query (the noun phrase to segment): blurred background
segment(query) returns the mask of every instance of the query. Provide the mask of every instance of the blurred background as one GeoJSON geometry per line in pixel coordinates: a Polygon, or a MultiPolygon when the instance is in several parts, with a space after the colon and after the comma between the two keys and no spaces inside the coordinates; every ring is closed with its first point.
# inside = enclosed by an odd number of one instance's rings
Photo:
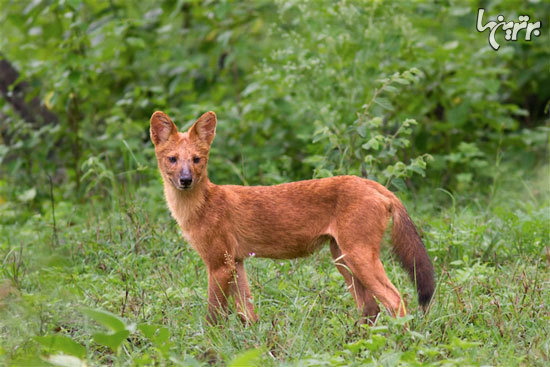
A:
{"type": "Polygon", "coordinates": [[[180,128],[186,128],[202,113],[211,109],[218,114],[219,124],[210,164],[210,177],[216,183],[269,184],[346,173],[367,176],[390,184],[394,190],[430,185],[454,190],[483,189],[495,173],[495,162],[510,162],[516,170],[532,171],[547,158],[550,44],[544,25],[548,20],[549,2],[473,1],[443,1],[420,3],[401,1],[334,2],[268,1],[3,1],[0,16],[0,114],[0,152],[3,202],[10,201],[30,189],[36,203],[49,196],[48,175],[65,198],[80,199],[113,194],[115,187],[136,184],[158,186],[153,149],[148,136],[148,119],[154,110],[166,111],[180,128]],[[504,12],[509,19],[516,19],[522,11],[543,22],[542,35],[527,43],[521,33],[518,42],[505,42],[504,31],[495,32],[501,47],[497,52],[488,46],[488,31],[479,34],[475,28],[477,7],[486,7],[484,23],[504,12]],[[416,120],[397,134],[403,141],[384,142],[381,136],[393,136],[407,119],[416,120]],[[392,172],[383,172],[385,167],[402,161],[392,172]]]}
{"type": "MultiPolygon", "coordinates": [[[[510,300],[548,276],[550,203],[549,139],[550,125],[550,1],[471,0],[406,1],[394,0],[347,1],[111,0],[0,0],[0,332],[7,336],[0,345],[0,363],[27,365],[43,354],[58,350],[100,365],[169,364],[170,349],[197,359],[195,364],[225,361],[244,349],[265,345],[273,351],[267,365],[301,356],[323,354],[327,344],[344,351],[346,340],[358,338],[353,316],[335,317],[355,307],[328,255],[282,263],[256,259],[248,269],[259,309],[268,324],[243,331],[235,319],[225,328],[234,332],[212,336],[203,324],[207,282],[200,260],[184,243],[165,206],[153,147],[149,137],[149,118],[156,109],[168,113],[180,129],[187,129],[202,113],[212,109],[218,116],[217,135],[210,154],[209,177],[216,184],[264,185],[350,173],[382,182],[404,200],[419,228],[441,281],[430,317],[411,320],[412,329],[424,334],[424,340],[403,332],[389,333],[383,351],[372,351],[375,360],[386,353],[403,353],[416,342],[421,365],[457,356],[456,365],[523,363],[528,366],[548,359],[547,319],[548,290],[533,290],[522,309],[510,300]],[[90,335],[92,327],[75,308],[82,305],[108,310],[133,322],[157,322],[159,338],[134,337],[111,344],[90,335]],[[489,47],[489,31],[476,31],[476,15],[480,7],[485,8],[483,24],[501,14],[509,21],[528,13],[531,22],[542,21],[541,35],[525,42],[523,30],[515,42],[506,42],[502,28],[497,31],[498,52],[489,47]],[[323,289],[331,290],[322,302],[309,306],[323,289]],[[498,272],[518,281],[499,283],[498,272]],[[479,348],[466,358],[464,351],[475,344],[479,348]],[[71,337],[54,343],[47,335],[71,337]],[[296,273],[296,283],[280,275],[296,273]],[[470,310],[482,310],[486,312],[476,319],[470,310]],[[284,316],[277,305],[289,306],[284,316]],[[300,321],[306,308],[309,321],[300,321]],[[317,335],[308,339],[306,329],[317,335]]],[[[391,270],[390,276],[400,290],[411,285],[404,274],[391,270]]]]}

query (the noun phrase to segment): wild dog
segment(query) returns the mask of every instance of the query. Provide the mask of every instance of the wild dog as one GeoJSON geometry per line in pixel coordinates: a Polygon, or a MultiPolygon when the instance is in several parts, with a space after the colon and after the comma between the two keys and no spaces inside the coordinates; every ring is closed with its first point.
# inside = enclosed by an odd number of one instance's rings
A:
{"type": "Polygon", "coordinates": [[[405,305],[399,292],[387,277],[379,256],[381,241],[389,220],[393,219],[391,238],[394,251],[416,286],[420,305],[425,309],[434,294],[435,283],[431,261],[414,225],[401,201],[384,186],[376,182],[354,176],[341,176],[288,183],[271,186],[216,185],[208,179],[207,168],[210,148],[215,135],[217,120],[215,112],[206,112],[186,132],[179,132],[175,124],[165,113],[158,111],[151,116],[150,132],[163,182],[166,201],[171,213],[181,229],[184,237],[198,253],[206,265],[208,273],[208,321],[214,323],[226,311],[229,297],[234,297],[238,312],[244,323],[258,320],[251,299],[251,294],[243,261],[251,255],[276,259],[290,259],[309,255],[329,241],[332,256],[365,320],[373,320],[380,311],[377,300],[394,316],[406,315],[405,305]]]}

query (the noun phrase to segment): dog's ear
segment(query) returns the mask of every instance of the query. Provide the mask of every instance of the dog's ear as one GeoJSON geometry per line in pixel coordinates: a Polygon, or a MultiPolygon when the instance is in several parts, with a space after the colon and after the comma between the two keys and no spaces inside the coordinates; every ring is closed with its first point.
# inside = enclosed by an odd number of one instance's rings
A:
{"type": "Polygon", "coordinates": [[[210,111],[203,114],[193,125],[189,130],[189,134],[192,139],[198,139],[204,142],[209,145],[211,144],[214,138],[216,130],[217,118],[215,112],[210,111]]]}
{"type": "Polygon", "coordinates": [[[177,128],[170,118],[162,111],[155,111],[151,117],[150,124],[150,133],[151,139],[155,145],[158,145],[165,142],[169,139],[171,135],[177,133],[177,128]]]}

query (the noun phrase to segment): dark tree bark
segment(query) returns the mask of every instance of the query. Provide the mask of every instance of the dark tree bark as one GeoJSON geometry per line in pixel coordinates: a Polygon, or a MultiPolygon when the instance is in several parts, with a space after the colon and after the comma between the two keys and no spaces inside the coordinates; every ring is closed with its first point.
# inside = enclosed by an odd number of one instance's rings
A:
{"type": "Polygon", "coordinates": [[[182,27],[184,30],[192,28],[191,27],[192,16],[191,11],[191,4],[189,3],[184,3],[181,8],[183,15],[183,20],[182,27]]]}
{"type": "Polygon", "coordinates": [[[15,112],[19,114],[25,121],[43,124],[57,123],[57,116],[40,103],[39,98],[35,97],[27,101],[26,97],[30,87],[28,82],[24,81],[18,81],[19,73],[11,63],[5,59],[0,59],[0,93],[7,102],[11,105],[15,112]]]}
{"type": "Polygon", "coordinates": [[[7,134],[5,125],[1,122],[4,122],[8,117],[1,113],[0,114],[0,144],[7,144],[9,141],[7,134]]]}

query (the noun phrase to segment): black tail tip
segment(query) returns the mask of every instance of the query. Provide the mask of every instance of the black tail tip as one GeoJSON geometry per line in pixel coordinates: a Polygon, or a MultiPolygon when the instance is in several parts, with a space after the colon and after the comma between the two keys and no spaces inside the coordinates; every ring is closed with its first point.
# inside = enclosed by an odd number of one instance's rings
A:
{"type": "Polygon", "coordinates": [[[430,302],[433,296],[434,291],[432,290],[428,290],[426,291],[422,291],[418,293],[418,299],[419,303],[422,308],[426,309],[430,302]]]}

